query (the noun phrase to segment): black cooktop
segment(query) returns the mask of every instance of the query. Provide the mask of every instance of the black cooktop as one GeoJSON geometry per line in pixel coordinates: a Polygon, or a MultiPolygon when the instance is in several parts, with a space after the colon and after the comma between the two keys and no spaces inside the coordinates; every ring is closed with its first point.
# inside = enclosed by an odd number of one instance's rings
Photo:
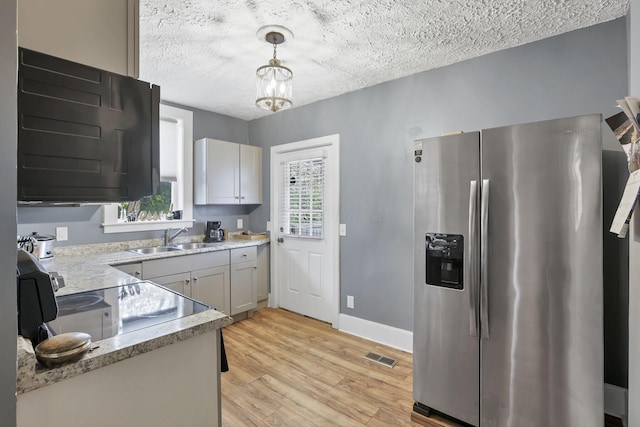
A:
{"type": "Polygon", "coordinates": [[[48,324],[54,334],[69,332],[86,332],[91,335],[93,341],[127,333],[181,318],[207,310],[209,306],[163,287],[150,282],[142,281],[136,283],[57,297],[58,309],[58,318],[48,324]]]}

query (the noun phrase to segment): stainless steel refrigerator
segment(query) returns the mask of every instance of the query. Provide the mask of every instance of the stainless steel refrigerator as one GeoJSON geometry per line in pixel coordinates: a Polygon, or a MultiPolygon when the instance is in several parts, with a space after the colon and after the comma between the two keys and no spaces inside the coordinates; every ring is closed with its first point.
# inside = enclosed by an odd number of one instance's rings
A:
{"type": "Polygon", "coordinates": [[[477,427],[603,426],[603,322],[602,281],[601,120],[598,114],[488,129],[470,133],[419,140],[414,142],[414,197],[415,265],[413,398],[416,412],[437,412],[477,427]]]}

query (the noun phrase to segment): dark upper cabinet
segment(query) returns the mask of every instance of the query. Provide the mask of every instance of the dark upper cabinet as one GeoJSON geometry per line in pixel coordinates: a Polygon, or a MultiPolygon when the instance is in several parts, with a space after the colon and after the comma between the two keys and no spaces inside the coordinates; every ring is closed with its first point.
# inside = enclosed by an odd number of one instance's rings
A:
{"type": "Polygon", "coordinates": [[[18,97],[18,201],[33,202],[108,202],[134,200],[147,195],[156,194],[159,183],[159,111],[160,87],[141,81],[22,48],[19,52],[18,97]]]}

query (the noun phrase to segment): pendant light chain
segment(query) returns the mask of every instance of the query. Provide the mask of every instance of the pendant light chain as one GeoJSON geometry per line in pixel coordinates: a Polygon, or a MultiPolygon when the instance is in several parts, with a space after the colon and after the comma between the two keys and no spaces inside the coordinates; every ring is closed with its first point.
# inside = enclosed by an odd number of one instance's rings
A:
{"type": "Polygon", "coordinates": [[[276,60],[276,55],[277,43],[275,41],[275,36],[271,39],[273,39],[273,59],[276,60]]]}

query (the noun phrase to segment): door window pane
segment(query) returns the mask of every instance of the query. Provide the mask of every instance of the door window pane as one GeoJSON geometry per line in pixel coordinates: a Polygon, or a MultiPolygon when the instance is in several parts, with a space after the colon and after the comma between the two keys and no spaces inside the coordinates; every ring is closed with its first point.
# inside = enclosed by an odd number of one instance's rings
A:
{"type": "Polygon", "coordinates": [[[314,238],[322,238],[324,222],[324,158],[314,158],[311,159],[291,161],[283,163],[283,191],[280,198],[281,210],[281,225],[284,234],[291,236],[314,238]]]}

